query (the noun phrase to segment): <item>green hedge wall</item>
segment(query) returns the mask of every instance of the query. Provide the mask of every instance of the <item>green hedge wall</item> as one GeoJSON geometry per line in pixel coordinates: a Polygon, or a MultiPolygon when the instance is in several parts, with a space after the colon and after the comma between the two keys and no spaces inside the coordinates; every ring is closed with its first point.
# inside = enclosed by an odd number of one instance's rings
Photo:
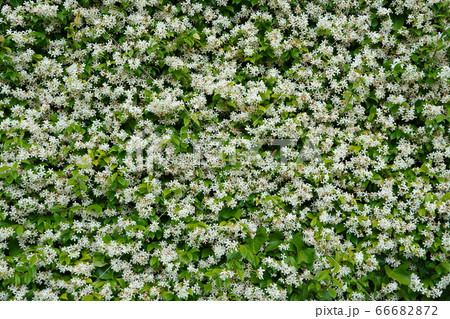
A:
{"type": "Polygon", "coordinates": [[[113,1],[66,0],[0,1],[0,300],[450,300],[450,204],[449,1],[322,0],[312,1],[265,0],[170,1],[162,0],[113,1]]]}

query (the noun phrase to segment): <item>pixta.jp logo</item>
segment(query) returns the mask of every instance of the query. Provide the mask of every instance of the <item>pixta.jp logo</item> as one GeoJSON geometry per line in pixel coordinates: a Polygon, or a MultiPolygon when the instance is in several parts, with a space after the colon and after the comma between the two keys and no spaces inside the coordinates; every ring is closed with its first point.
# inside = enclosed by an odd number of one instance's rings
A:
{"type": "Polygon", "coordinates": [[[299,139],[268,139],[256,141],[256,140],[208,138],[193,140],[189,140],[188,143],[184,142],[185,147],[182,152],[176,151],[180,143],[174,141],[173,135],[167,134],[146,134],[143,132],[136,132],[129,140],[126,147],[126,152],[125,165],[132,171],[153,171],[156,163],[157,164],[169,156],[178,156],[186,158],[187,154],[191,165],[206,168],[214,162],[218,161],[225,162],[229,165],[233,165],[239,162],[251,162],[264,160],[265,155],[269,154],[281,164],[287,164],[290,162],[302,163],[309,162],[322,162],[318,146],[313,143],[308,139],[303,140],[299,139]]]}

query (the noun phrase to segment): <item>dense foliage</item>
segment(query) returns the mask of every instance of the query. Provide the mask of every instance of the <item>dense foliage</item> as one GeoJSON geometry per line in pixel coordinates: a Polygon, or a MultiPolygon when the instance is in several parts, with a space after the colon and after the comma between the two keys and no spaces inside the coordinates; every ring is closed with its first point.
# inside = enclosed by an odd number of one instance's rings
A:
{"type": "Polygon", "coordinates": [[[448,1],[324,0],[309,1],[253,0],[168,1],[164,0],[33,0],[0,0],[0,300],[450,300],[450,228],[449,5],[448,1]]]}

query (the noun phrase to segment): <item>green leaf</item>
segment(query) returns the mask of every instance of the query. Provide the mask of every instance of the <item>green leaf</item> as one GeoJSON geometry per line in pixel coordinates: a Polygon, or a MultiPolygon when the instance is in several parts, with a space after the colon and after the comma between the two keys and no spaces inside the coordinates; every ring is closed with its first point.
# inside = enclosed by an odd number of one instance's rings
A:
{"type": "Polygon", "coordinates": [[[328,292],[332,298],[336,298],[337,294],[336,290],[331,287],[329,287],[328,290],[328,292]]]}
{"type": "Polygon", "coordinates": [[[425,202],[432,202],[434,199],[434,195],[431,193],[427,193],[424,199],[425,202]]]}
{"type": "Polygon", "coordinates": [[[281,243],[281,241],[277,240],[275,241],[270,241],[266,247],[265,250],[267,252],[272,251],[278,249],[278,248],[281,243]]]}
{"type": "Polygon", "coordinates": [[[125,279],[119,278],[117,280],[118,284],[119,283],[122,288],[125,288],[126,286],[126,284],[124,280],[125,279]]]}
{"type": "Polygon", "coordinates": [[[22,235],[24,231],[24,227],[21,225],[17,225],[15,228],[16,234],[20,236],[22,235]]]}
{"type": "Polygon", "coordinates": [[[297,254],[297,263],[300,264],[303,262],[307,264],[311,264],[314,260],[314,249],[312,248],[308,248],[304,250],[299,250],[297,254]]]}
{"type": "Polygon", "coordinates": [[[154,266],[158,261],[158,258],[156,257],[152,257],[150,260],[150,266],[154,266]]]}
{"type": "Polygon", "coordinates": [[[99,214],[103,213],[102,212],[102,207],[100,205],[96,204],[92,204],[87,207],[87,211],[93,211],[93,210],[97,212],[99,214]]]}
{"type": "Polygon", "coordinates": [[[241,281],[243,282],[245,278],[244,275],[244,273],[242,269],[237,269],[236,271],[238,274],[241,281]]]}
{"type": "Polygon", "coordinates": [[[371,106],[369,110],[369,114],[367,118],[369,120],[367,121],[372,121],[375,116],[376,116],[377,110],[376,106],[371,106]]]}
{"type": "Polygon", "coordinates": [[[446,116],[442,114],[440,114],[436,116],[435,121],[438,123],[443,122],[446,118],[446,116]]]}
{"type": "Polygon", "coordinates": [[[375,173],[374,173],[372,177],[372,180],[381,180],[382,178],[379,174],[375,173]]]}
{"type": "Polygon", "coordinates": [[[83,299],[80,300],[85,301],[92,301],[94,300],[94,296],[92,295],[88,295],[81,298],[83,299]]]}
{"type": "Polygon", "coordinates": [[[350,145],[349,147],[353,152],[358,153],[361,149],[361,145],[350,145]]]}
{"type": "Polygon", "coordinates": [[[239,251],[241,254],[245,259],[249,259],[253,254],[249,246],[245,245],[240,245],[239,250],[239,251]]]}
{"type": "Polygon", "coordinates": [[[241,217],[242,209],[236,209],[228,207],[226,207],[222,209],[219,214],[219,221],[227,220],[231,218],[239,219],[241,217]]]}
{"type": "Polygon", "coordinates": [[[16,286],[20,285],[21,281],[21,279],[20,275],[16,273],[14,277],[14,281],[16,286]]]}
{"type": "Polygon", "coordinates": [[[409,263],[405,263],[400,266],[396,268],[392,271],[389,266],[385,265],[385,269],[387,276],[403,284],[408,285],[410,284],[411,280],[411,272],[406,270],[409,266],[409,263]]]}
{"type": "Polygon", "coordinates": [[[298,252],[302,250],[305,246],[303,239],[303,236],[301,232],[299,232],[295,234],[292,239],[292,242],[297,249],[298,252]]]}
{"type": "Polygon", "coordinates": [[[443,269],[445,269],[445,270],[447,273],[450,272],[450,263],[448,263],[444,262],[440,264],[443,269]]]}
{"type": "Polygon", "coordinates": [[[242,256],[247,260],[254,266],[256,266],[259,262],[259,258],[253,254],[249,246],[247,245],[240,245],[240,246],[239,250],[242,256]]]}
{"type": "Polygon", "coordinates": [[[117,178],[118,183],[122,185],[122,186],[126,188],[127,186],[128,188],[128,183],[123,177],[119,176],[117,178]]]}
{"type": "Polygon", "coordinates": [[[50,211],[55,212],[60,212],[66,208],[65,206],[61,205],[54,205],[56,206],[51,206],[53,207],[49,208],[50,211]]]}
{"type": "Polygon", "coordinates": [[[33,265],[36,263],[37,259],[36,255],[34,255],[30,258],[29,262],[32,266],[33,265]]]}
{"type": "Polygon", "coordinates": [[[20,254],[21,253],[21,249],[19,243],[17,239],[12,239],[8,241],[9,256],[13,256],[14,257],[20,254]]]}
{"type": "Polygon", "coordinates": [[[329,278],[329,270],[324,270],[320,272],[315,276],[317,280],[322,281],[324,281],[329,278]]]}
{"type": "Polygon", "coordinates": [[[406,19],[406,16],[402,15],[392,15],[391,18],[393,23],[393,27],[394,31],[396,31],[400,29],[403,25],[406,19]]]}
{"type": "Polygon", "coordinates": [[[427,165],[425,164],[427,163],[423,163],[420,168],[419,170],[420,172],[429,173],[429,169],[427,165]]]}
{"type": "Polygon", "coordinates": [[[258,253],[262,246],[269,238],[267,235],[265,228],[261,227],[257,230],[255,237],[251,240],[250,247],[253,253],[256,254],[258,253]]]}
{"type": "Polygon", "coordinates": [[[96,267],[102,267],[108,264],[106,263],[105,263],[99,260],[95,261],[94,261],[93,265],[96,267]]]}

